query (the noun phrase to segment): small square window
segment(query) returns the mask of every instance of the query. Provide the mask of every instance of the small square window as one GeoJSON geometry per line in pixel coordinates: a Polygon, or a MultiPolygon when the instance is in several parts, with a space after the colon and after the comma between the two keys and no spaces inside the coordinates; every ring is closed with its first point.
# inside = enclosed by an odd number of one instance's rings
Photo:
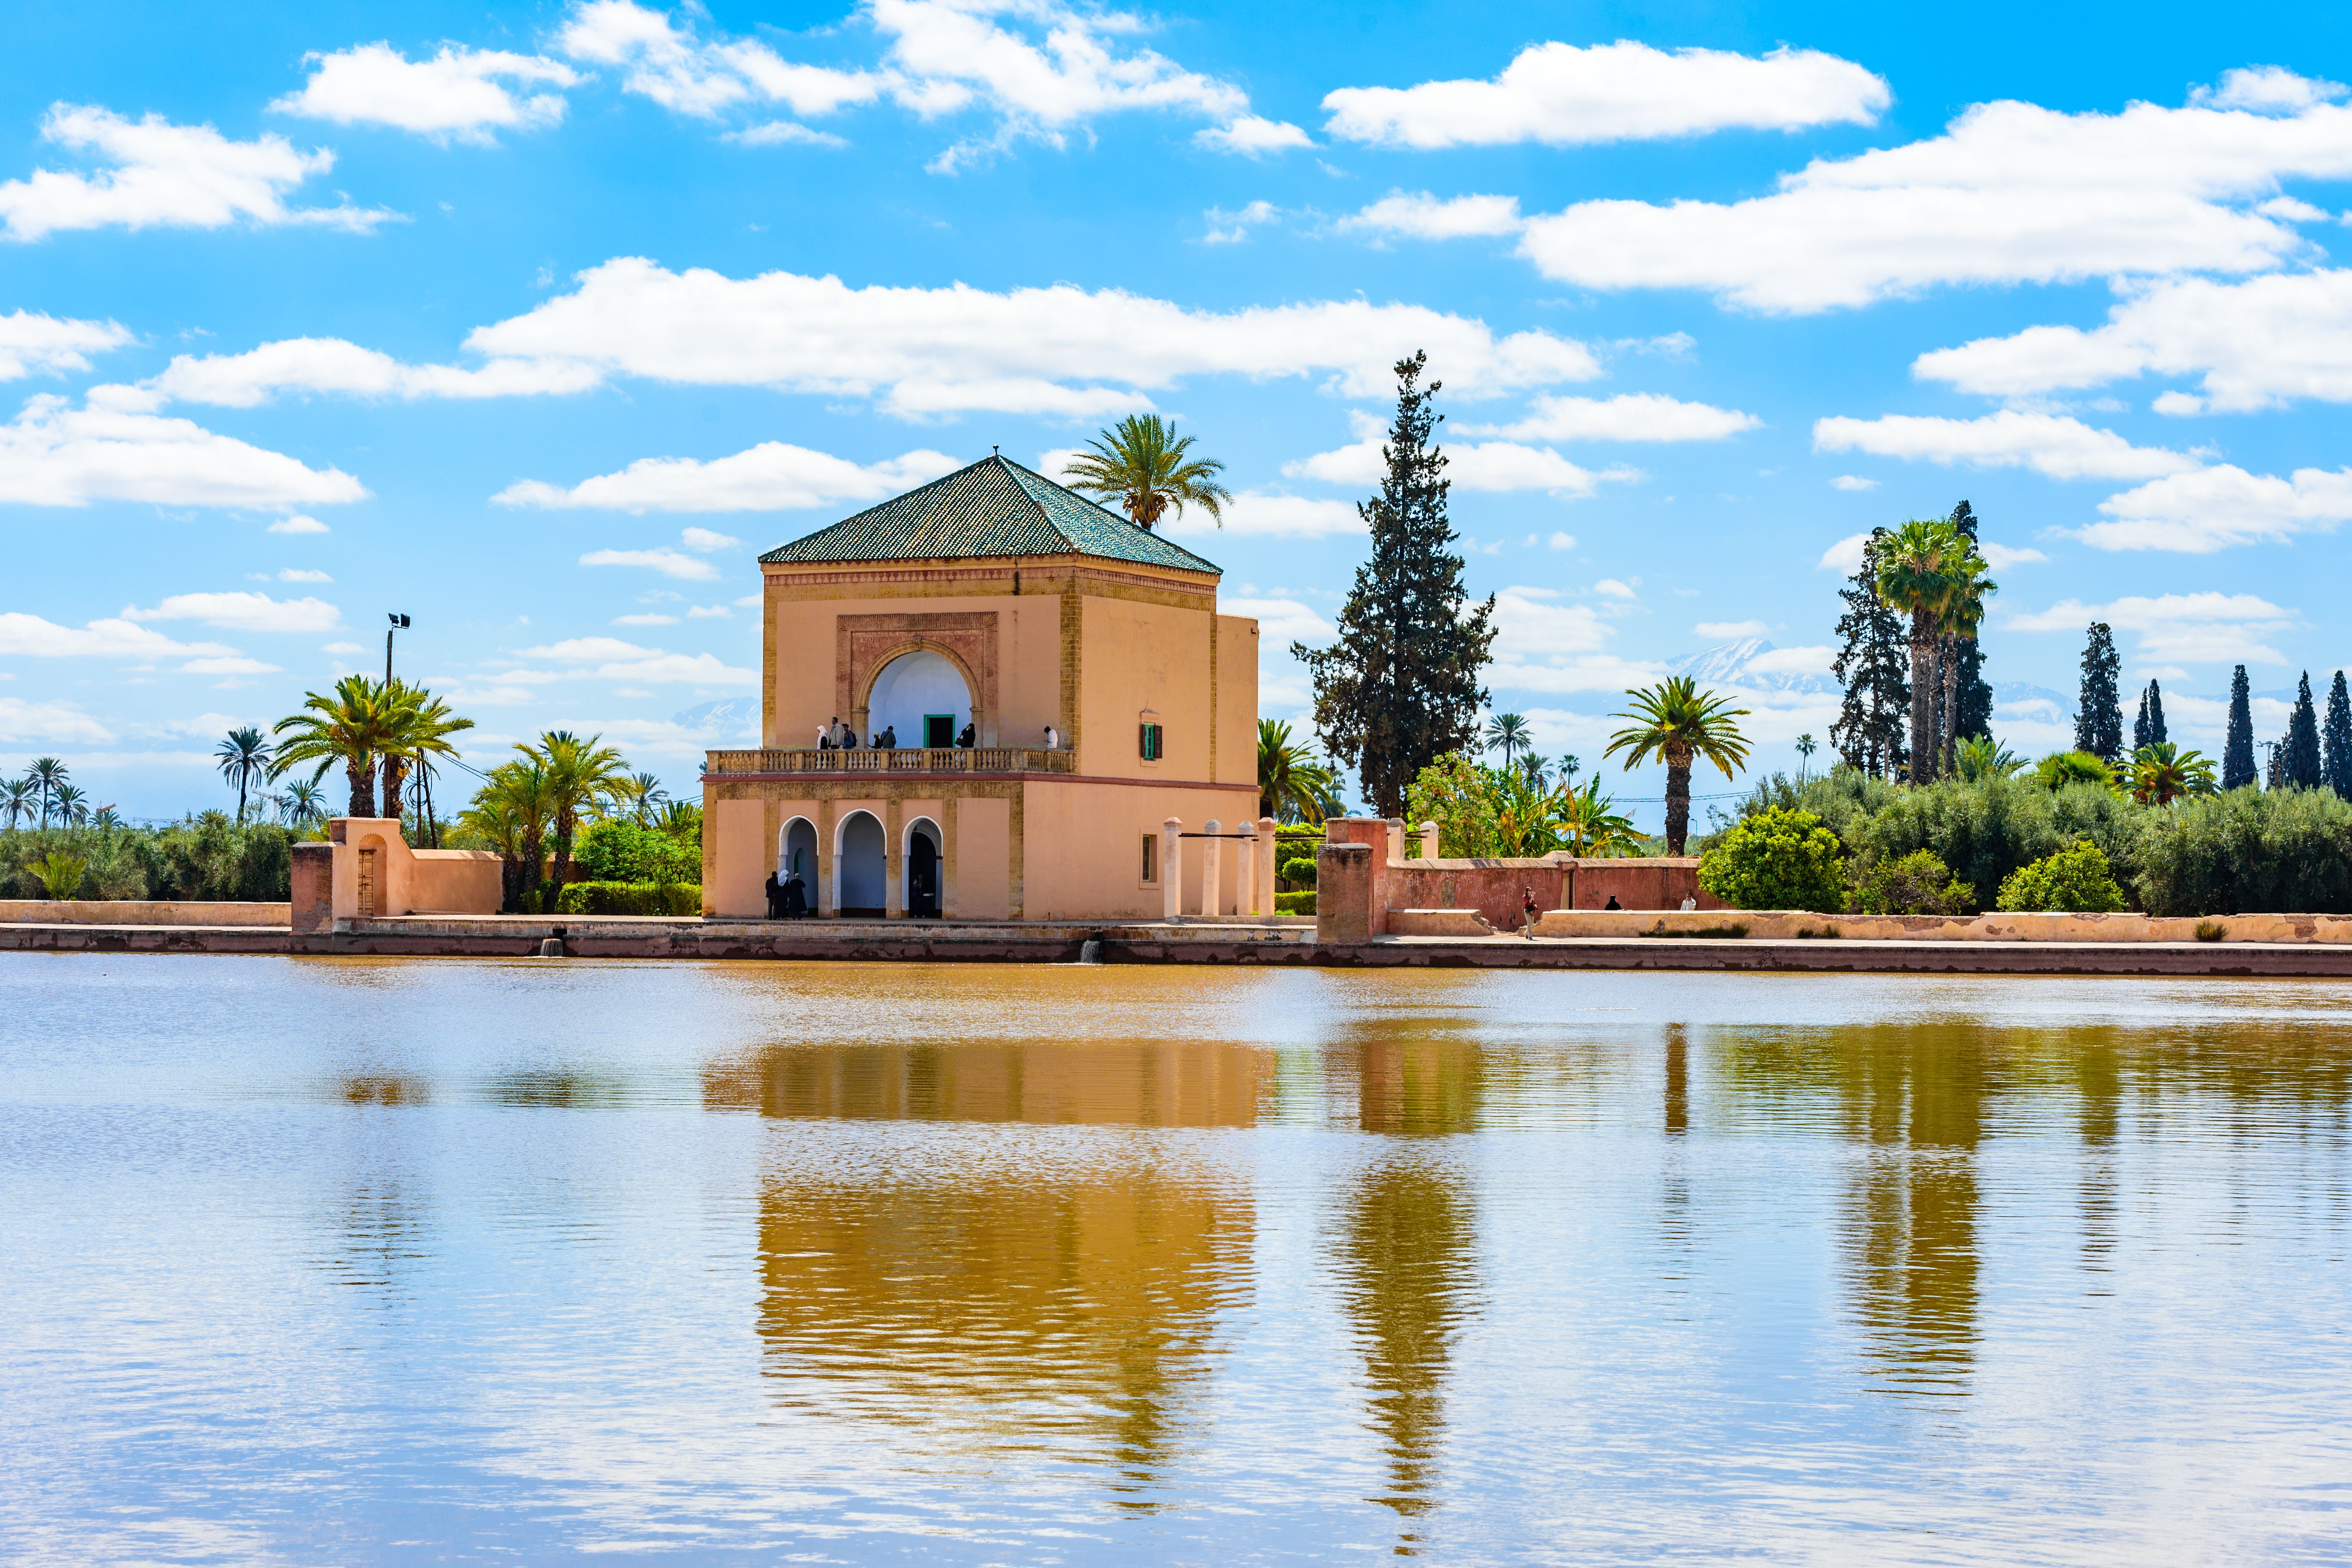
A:
{"type": "Polygon", "coordinates": [[[1141,880],[1144,885],[1156,885],[1159,879],[1158,860],[1159,839],[1157,835],[1146,833],[1142,839],[1141,880]]]}
{"type": "Polygon", "coordinates": [[[1139,752],[1143,761],[1152,762],[1161,761],[1163,747],[1163,727],[1159,723],[1146,721],[1139,726],[1139,752]]]}

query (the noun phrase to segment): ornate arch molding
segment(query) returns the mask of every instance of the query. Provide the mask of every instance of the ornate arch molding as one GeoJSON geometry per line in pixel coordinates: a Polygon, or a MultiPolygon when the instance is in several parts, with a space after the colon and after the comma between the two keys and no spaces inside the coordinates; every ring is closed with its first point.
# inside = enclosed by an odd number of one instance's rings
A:
{"type": "Polygon", "coordinates": [[[869,697],[878,676],[891,661],[906,654],[919,651],[940,654],[958,668],[972,699],[972,719],[980,745],[995,745],[998,712],[998,616],[992,612],[843,616],[836,618],[836,708],[848,715],[862,738],[867,732],[869,697]]]}

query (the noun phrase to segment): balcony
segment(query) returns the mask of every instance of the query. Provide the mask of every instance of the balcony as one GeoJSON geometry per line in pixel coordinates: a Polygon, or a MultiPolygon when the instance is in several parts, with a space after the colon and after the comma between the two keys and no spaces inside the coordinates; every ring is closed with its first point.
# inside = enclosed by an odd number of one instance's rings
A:
{"type": "Polygon", "coordinates": [[[924,749],[920,748],[824,750],[812,749],[772,749],[708,752],[703,772],[709,777],[792,774],[805,775],[998,775],[1025,773],[1075,774],[1076,758],[1074,751],[992,747],[924,749]]]}

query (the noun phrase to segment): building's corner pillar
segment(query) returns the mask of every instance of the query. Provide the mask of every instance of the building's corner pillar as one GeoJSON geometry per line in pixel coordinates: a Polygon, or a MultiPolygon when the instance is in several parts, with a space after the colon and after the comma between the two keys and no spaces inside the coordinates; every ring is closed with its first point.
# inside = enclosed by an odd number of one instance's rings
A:
{"type": "Polygon", "coordinates": [[[1171,816],[1164,820],[1161,837],[1160,876],[1163,891],[1163,917],[1172,921],[1181,915],[1182,823],[1181,818],[1171,816]]]}
{"type": "Polygon", "coordinates": [[[1358,943],[1367,942],[1375,934],[1374,912],[1373,849],[1361,842],[1326,842],[1318,848],[1317,940],[1319,943],[1358,943]]]}
{"type": "Polygon", "coordinates": [[[1404,859],[1404,824],[1402,819],[1383,819],[1386,857],[1386,863],[1395,863],[1404,859]]]}
{"type": "Polygon", "coordinates": [[[1277,824],[1273,816],[1261,816],[1256,825],[1258,848],[1257,879],[1257,911],[1262,918],[1271,919],[1277,911],[1276,888],[1279,846],[1277,837],[1277,824]]]}
{"type": "Polygon", "coordinates": [[[1025,811],[1027,786],[1025,781],[1015,779],[1010,795],[1008,840],[1008,919],[1016,921],[1025,920],[1025,811]]]}
{"type": "Polygon", "coordinates": [[[1244,823],[1238,825],[1245,835],[1237,838],[1235,844],[1235,869],[1234,913],[1238,917],[1252,918],[1262,912],[1256,907],[1257,881],[1255,865],[1257,844],[1253,827],[1244,823]]]}
{"type": "Polygon", "coordinates": [[[325,842],[299,842],[291,847],[290,929],[295,935],[331,933],[333,927],[332,888],[335,845],[325,842]]]}
{"type": "Polygon", "coordinates": [[[1221,825],[1215,818],[1204,823],[1203,833],[1208,836],[1202,838],[1201,912],[1204,916],[1215,918],[1223,912],[1220,883],[1221,870],[1221,825]]]}
{"type": "Polygon", "coordinates": [[[835,879],[836,859],[835,850],[837,808],[832,798],[821,798],[817,803],[817,825],[816,912],[819,918],[832,918],[838,912],[835,879]]]}
{"type": "Polygon", "coordinates": [[[904,830],[904,808],[902,801],[893,793],[885,799],[886,861],[886,886],[885,914],[887,919],[898,920],[905,915],[903,834],[904,830]]]}
{"type": "Polygon", "coordinates": [[[958,841],[958,819],[961,796],[945,793],[940,802],[942,843],[940,871],[940,912],[943,919],[959,919],[957,897],[959,857],[958,841]]]}
{"type": "Polygon", "coordinates": [[[1424,859],[1439,858],[1440,833],[1438,825],[1433,821],[1426,821],[1420,825],[1419,833],[1421,847],[1421,858],[1424,859]]]}

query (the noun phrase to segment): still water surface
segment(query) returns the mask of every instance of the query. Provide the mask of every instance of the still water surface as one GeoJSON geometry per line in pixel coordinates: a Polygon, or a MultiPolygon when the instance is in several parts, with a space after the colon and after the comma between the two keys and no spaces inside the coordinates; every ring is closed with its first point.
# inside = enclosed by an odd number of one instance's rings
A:
{"type": "Polygon", "coordinates": [[[442,963],[2,954],[0,993],[0,1556],[17,1563],[533,1563],[574,1561],[1033,1563],[1334,1562],[2340,1562],[2352,1555],[2352,985],[2252,983],[578,963],[442,963]]]}

